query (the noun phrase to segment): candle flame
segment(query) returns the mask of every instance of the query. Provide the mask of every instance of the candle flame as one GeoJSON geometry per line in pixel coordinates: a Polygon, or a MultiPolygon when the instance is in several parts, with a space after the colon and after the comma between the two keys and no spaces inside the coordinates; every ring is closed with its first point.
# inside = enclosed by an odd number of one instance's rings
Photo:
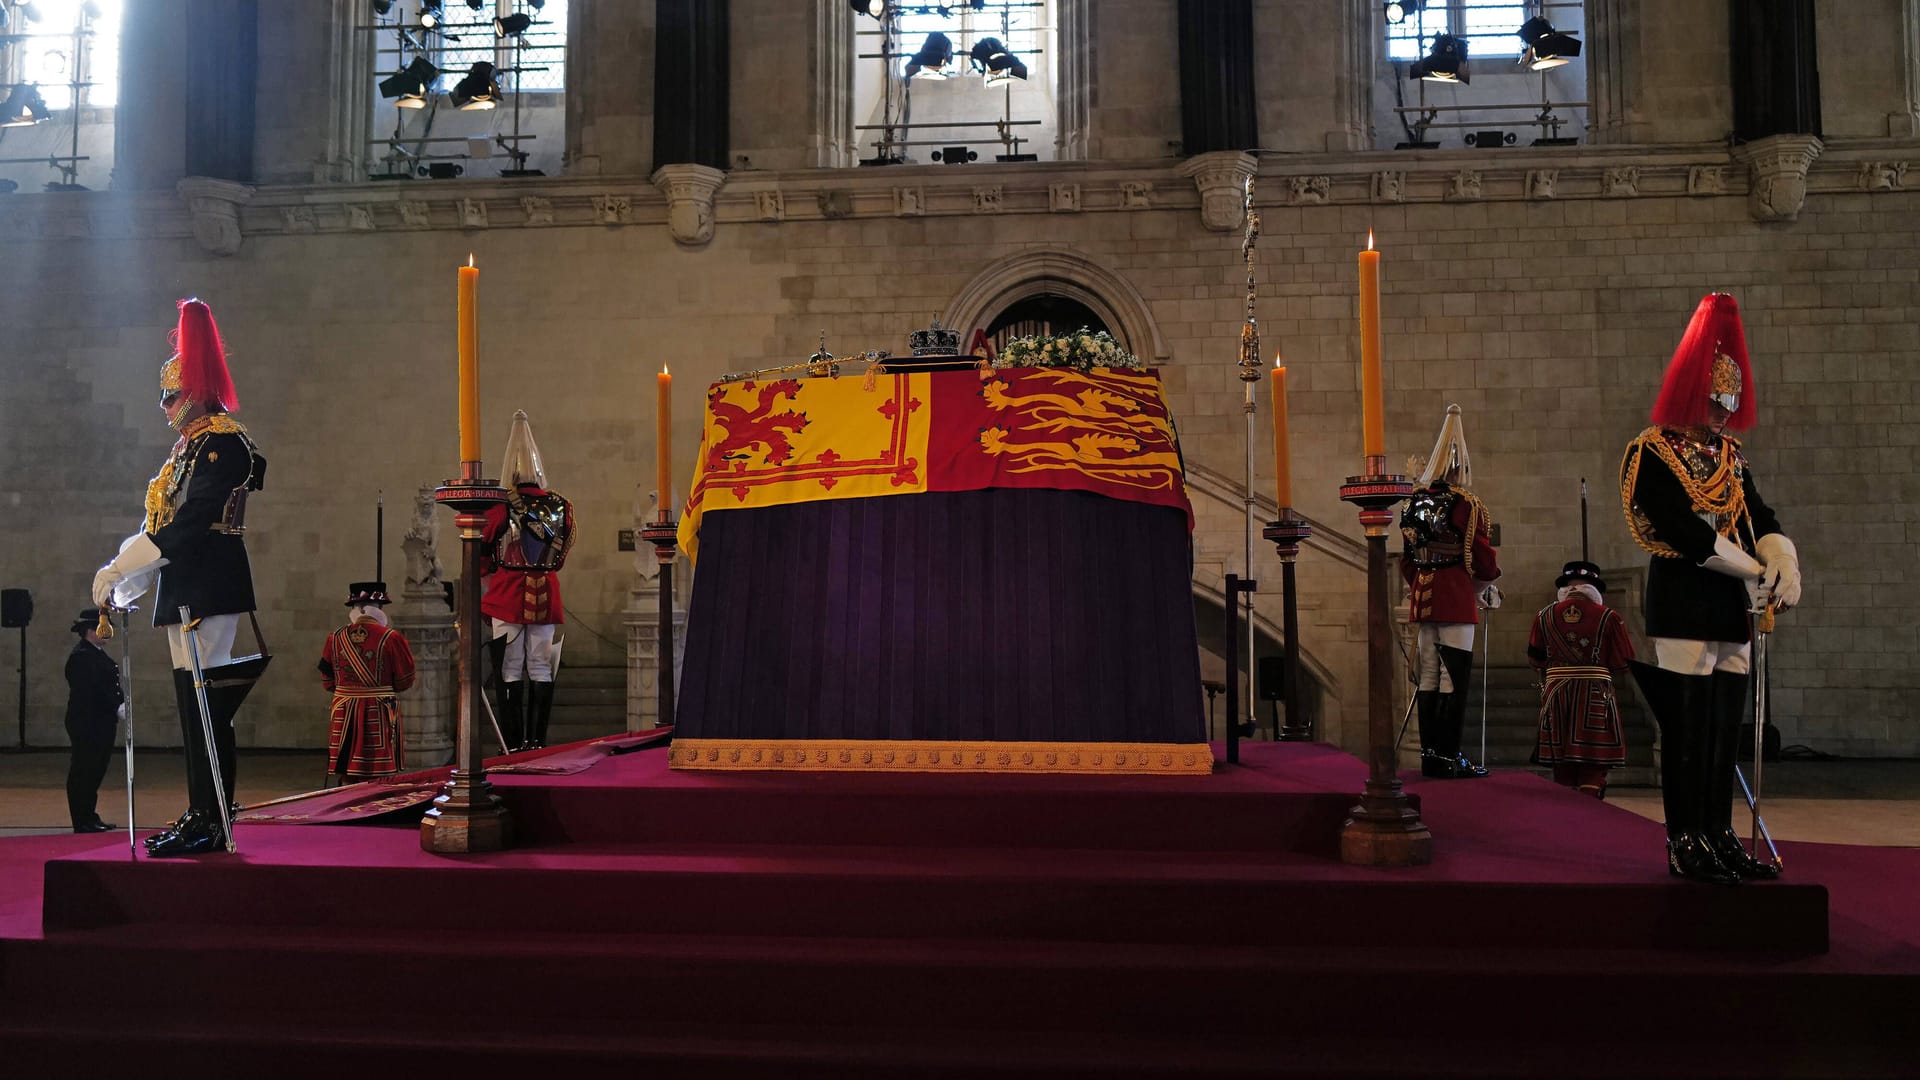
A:
{"type": "Polygon", "coordinates": [[[1374,236],[1373,231],[1370,227],[1368,233],[1367,250],[1370,251],[1374,250],[1374,236]]]}
{"type": "Polygon", "coordinates": [[[467,266],[471,268],[474,266],[474,255],[470,252],[468,261],[467,266]]]}
{"type": "Polygon", "coordinates": [[[1278,370],[1285,370],[1282,353],[1276,350],[1274,367],[1278,370]]]}
{"type": "Polygon", "coordinates": [[[670,374],[670,370],[668,365],[663,363],[662,374],[670,374]]]}

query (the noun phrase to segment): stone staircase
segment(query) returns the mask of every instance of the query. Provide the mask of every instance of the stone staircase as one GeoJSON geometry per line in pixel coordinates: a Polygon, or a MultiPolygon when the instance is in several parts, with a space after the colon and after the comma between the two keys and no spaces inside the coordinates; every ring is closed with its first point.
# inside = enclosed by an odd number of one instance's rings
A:
{"type": "Polygon", "coordinates": [[[559,671],[547,740],[550,746],[623,732],[626,728],[626,669],[622,666],[582,666],[563,664],[559,671]]]}
{"type": "MultiPolygon", "coordinates": [[[[1486,673],[1487,709],[1487,766],[1495,768],[1530,768],[1542,775],[1550,775],[1550,770],[1527,764],[1535,745],[1539,708],[1538,676],[1531,667],[1494,666],[1486,673]]],[[[1653,752],[1655,730],[1628,678],[1625,685],[1616,682],[1628,752],[1627,765],[1612,772],[1610,784],[1624,786],[1654,786],[1656,782],[1653,752]]],[[[1463,747],[1471,758],[1479,755],[1481,676],[1477,664],[1463,732],[1463,747]]]]}

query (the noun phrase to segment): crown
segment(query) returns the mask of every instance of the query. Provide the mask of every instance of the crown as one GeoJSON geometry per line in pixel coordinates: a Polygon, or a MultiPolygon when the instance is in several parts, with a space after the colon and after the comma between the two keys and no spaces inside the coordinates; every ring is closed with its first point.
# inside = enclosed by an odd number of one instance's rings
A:
{"type": "Polygon", "coordinates": [[[911,351],[913,356],[956,356],[960,354],[961,331],[945,328],[935,319],[930,328],[913,332],[910,336],[911,351]]]}

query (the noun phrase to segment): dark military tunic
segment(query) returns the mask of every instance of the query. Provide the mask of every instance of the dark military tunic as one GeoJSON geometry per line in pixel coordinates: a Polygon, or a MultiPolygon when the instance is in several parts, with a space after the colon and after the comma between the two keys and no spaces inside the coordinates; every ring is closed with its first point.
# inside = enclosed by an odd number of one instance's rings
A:
{"type": "Polygon", "coordinates": [[[179,607],[186,604],[195,618],[255,611],[256,605],[247,553],[240,532],[232,530],[229,507],[238,492],[262,489],[266,462],[242,425],[227,414],[215,412],[188,422],[165,465],[148,485],[145,532],[169,563],[160,572],[154,626],[177,625],[179,607]]]}

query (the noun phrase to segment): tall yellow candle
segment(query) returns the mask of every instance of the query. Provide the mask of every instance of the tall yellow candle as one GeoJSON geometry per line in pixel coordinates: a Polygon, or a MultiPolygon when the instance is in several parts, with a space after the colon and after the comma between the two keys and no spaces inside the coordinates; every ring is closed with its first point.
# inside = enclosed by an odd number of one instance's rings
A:
{"type": "Polygon", "coordinates": [[[459,426],[460,458],[461,462],[478,461],[480,457],[480,432],[477,390],[477,312],[476,297],[478,272],[470,253],[468,265],[458,268],[457,329],[459,389],[459,426]]]}
{"type": "Polygon", "coordinates": [[[1374,249],[1373,233],[1369,230],[1367,249],[1359,253],[1358,259],[1361,348],[1361,384],[1363,411],[1363,453],[1368,458],[1384,457],[1384,411],[1379,286],[1379,268],[1381,253],[1374,249]]]}
{"type": "Polygon", "coordinates": [[[656,440],[657,486],[661,520],[668,520],[674,513],[671,458],[671,415],[670,392],[672,379],[668,368],[663,364],[663,371],[657,375],[657,423],[656,440]]]}
{"type": "Polygon", "coordinates": [[[1276,355],[1276,364],[1271,373],[1271,382],[1276,470],[1276,498],[1283,515],[1292,505],[1289,418],[1287,390],[1287,368],[1279,363],[1280,356],[1276,355]]]}

